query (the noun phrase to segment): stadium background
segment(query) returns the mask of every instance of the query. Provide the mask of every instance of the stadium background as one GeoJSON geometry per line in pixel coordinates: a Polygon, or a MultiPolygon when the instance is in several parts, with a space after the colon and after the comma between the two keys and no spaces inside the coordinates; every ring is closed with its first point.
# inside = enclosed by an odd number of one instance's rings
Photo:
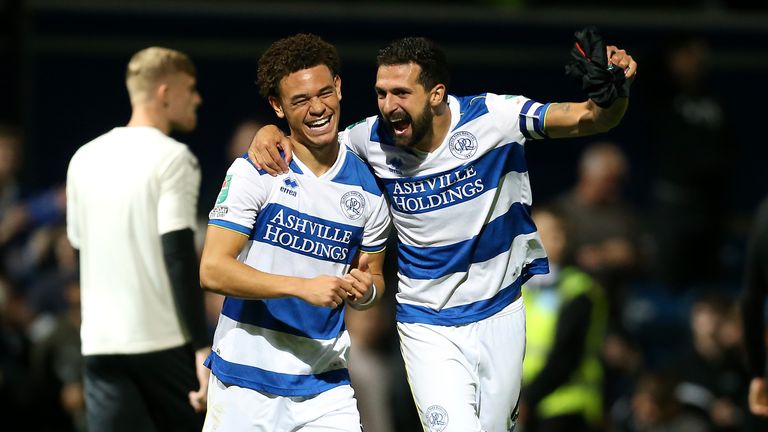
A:
{"type": "MultiPolygon", "coordinates": [[[[579,100],[584,98],[576,83],[563,76],[573,31],[590,23],[599,26],[608,41],[627,49],[640,64],[629,110],[622,124],[604,137],[618,144],[629,157],[630,171],[624,194],[643,217],[651,211],[651,193],[657,157],[652,126],[658,119],[653,98],[662,79],[662,53],[669,42],[685,34],[705,38],[711,49],[710,90],[719,97],[730,121],[730,142],[722,148],[723,154],[736,159],[722,176],[727,185],[727,234],[720,253],[723,272],[720,279],[711,281],[728,297],[735,297],[741,283],[745,241],[752,213],[768,189],[765,171],[768,149],[763,130],[768,70],[768,12],[759,2],[717,0],[594,2],[545,1],[325,2],[168,1],[0,0],[0,123],[19,124],[24,134],[24,158],[20,176],[27,191],[41,191],[64,183],[68,159],[80,145],[129,119],[130,109],[123,83],[125,64],[132,53],[148,45],[163,45],[187,52],[198,66],[198,86],[204,102],[198,113],[198,130],[178,137],[199,157],[203,171],[203,188],[200,204],[201,216],[209,209],[228,163],[224,149],[237,124],[252,117],[272,121],[273,115],[253,84],[258,56],[273,40],[298,32],[314,32],[336,45],[342,58],[343,126],[376,112],[373,88],[376,50],[392,39],[408,35],[422,35],[436,40],[448,53],[452,71],[452,94],[469,94],[485,91],[524,95],[540,101],[579,100]]],[[[527,151],[535,202],[546,202],[571,187],[576,179],[578,158],[589,138],[530,144],[527,151]]],[[[645,347],[650,351],[672,348],[684,334],[691,297],[675,297],[650,278],[637,284],[650,289],[638,296],[652,302],[656,322],[643,322],[663,336],[645,347]]]]}

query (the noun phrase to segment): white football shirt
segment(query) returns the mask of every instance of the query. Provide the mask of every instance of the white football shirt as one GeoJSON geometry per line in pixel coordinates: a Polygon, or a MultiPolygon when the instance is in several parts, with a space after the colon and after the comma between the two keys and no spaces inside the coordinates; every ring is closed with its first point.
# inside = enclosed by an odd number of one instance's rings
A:
{"type": "Polygon", "coordinates": [[[195,229],[195,217],[200,181],[198,161],[185,145],[150,127],[118,127],[79,148],[69,163],[67,178],[67,234],[72,245],[80,251],[82,323],[81,329],[83,355],[144,353],[181,346],[188,340],[176,311],[162,251],[161,235],[185,228],[195,229]]]}

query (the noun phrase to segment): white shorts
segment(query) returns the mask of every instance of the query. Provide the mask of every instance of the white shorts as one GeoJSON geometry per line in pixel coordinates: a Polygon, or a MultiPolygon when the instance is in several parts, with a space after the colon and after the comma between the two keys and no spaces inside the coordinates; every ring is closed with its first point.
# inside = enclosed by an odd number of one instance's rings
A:
{"type": "Polygon", "coordinates": [[[209,383],[207,412],[203,432],[219,431],[224,432],[275,432],[279,431],[324,432],[361,432],[360,418],[353,390],[349,385],[339,386],[312,397],[287,397],[272,395],[233,385],[227,386],[211,374],[209,383]]]}
{"type": "Polygon", "coordinates": [[[525,314],[523,300],[519,298],[500,312],[482,321],[460,326],[442,326],[413,323],[397,323],[402,352],[412,393],[425,431],[432,432],[507,432],[514,428],[513,417],[515,413],[521,388],[522,366],[525,349],[525,314]]]}

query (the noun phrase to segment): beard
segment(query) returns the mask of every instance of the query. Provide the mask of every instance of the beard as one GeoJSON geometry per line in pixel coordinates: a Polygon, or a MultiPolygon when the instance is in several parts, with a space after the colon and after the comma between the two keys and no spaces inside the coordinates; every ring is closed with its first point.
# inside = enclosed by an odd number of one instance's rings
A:
{"type": "Polygon", "coordinates": [[[418,144],[431,132],[434,114],[432,112],[428,103],[427,103],[417,117],[412,117],[408,112],[404,112],[404,117],[403,121],[410,123],[412,132],[410,137],[396,136],[393,124],[388,117],[385,117],[385,122],[386,128],[394,144],[401,147],[413,148],[418,144]]]}

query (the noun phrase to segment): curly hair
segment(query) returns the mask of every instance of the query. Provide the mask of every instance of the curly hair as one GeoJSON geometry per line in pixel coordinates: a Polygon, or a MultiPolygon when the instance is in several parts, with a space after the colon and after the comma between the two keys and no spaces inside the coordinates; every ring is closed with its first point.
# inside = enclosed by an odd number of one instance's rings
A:
{"type": "Polygon", "coordinates": [[[447,57],[440,47],[430,40],[422,37],[407,37],[393,41],[385,47],[379,50],[377,58],[377,66],[386,66],[413,63],[417,64],[422,68],[417,80],[427,91],[441,82],[448,89],[450,78],[447,62],[447,57]]]}
{"type": "Polygon", "coordinates": [[[296,34],[296,35],[276,41],[263,53],[258,63],[257,82],[260,94],[265,97],[272,96],[278,96],[280,79],[292,73],[319,65],[326,65],[330,70],[333,76],[338,75],[340,68],[340,60],[336,48],[316,35],[312,34],[296,34]]]}

